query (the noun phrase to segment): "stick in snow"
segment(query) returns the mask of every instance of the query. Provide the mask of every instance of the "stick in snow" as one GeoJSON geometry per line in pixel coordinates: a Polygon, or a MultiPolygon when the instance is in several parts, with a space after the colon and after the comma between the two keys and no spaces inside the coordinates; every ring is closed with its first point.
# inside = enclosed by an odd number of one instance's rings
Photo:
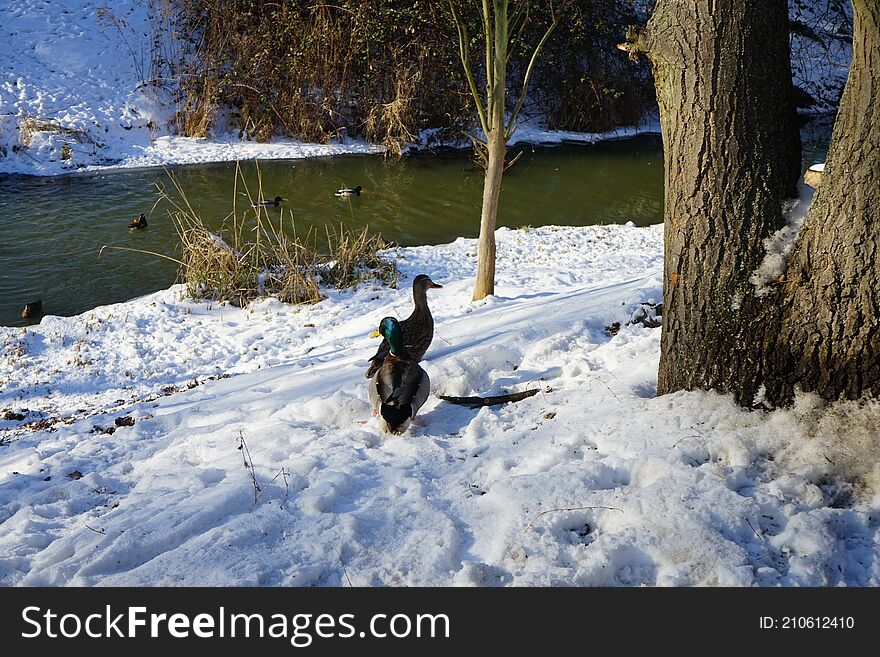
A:
{"type": "Polygon", "coordinates": [[[530,397],[538,393],[541,389],[535,388],[516,393],[496,396],[484,397],[475,396],[465,397],[461,397],[438,395],[439,399],[455,404],[467,406],[471,408],[477,408],[502,404],[510,402],[517,402],[530,397]]]}

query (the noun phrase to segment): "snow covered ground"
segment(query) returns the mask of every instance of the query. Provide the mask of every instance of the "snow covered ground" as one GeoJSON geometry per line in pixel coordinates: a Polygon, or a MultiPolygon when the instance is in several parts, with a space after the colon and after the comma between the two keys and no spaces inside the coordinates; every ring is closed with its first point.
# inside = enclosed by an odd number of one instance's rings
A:
{"type": "MultiPolygon", "coordinates": [[[[475,241],[390,250],[404,275],[399,290],[369,287],[337,293],[309,308],[265,300],[242,309],[184,300],[181,286],[74,317],[45,317],[38,326],[0,330],[0,585],[234,584],[239,585],[880,585],[880,415],[877,403],[824,405],[807,395],[786,412],[742,411],[727,398],[702,392],[654,397],[660,330],[625,323],[641,302],[661,299],[662,228],[606,227],[499,230],[497,296],[471,303],[475,241]],[[445,286],[429,293],[437,331],[425,364],[437,395],[492,395],[538,387],[541,393],[518,403],[474,411],[430,397],[418,425],[402,438],[386,439],[370,416],[363,370],[377,343],[367,337],[385,314],[408,315],[411,278],[423,271],[445,286]],[[604,328],[616,321],[624,325],[613,338],[604,328]]],[[[0,3],[0,173],[58,174],[77,167],[136,166],[252,158],[289,158],[374,150],[360,141],[321,146],[281,139],[261,146],[220,135],[211,141],[180,139],[167,135],[168,103],[141,83],[151,32],[147,0],[120,0],[111,4],[119,25],[99,27],[96,0],[6,0],[0,3]]],[[[515,139],[542,142],[599,138],[523,126],[515,139]]],[[[814,69],[796,74],[828,91],[814,69]]]]}
{"type": "Polygon", "coordinates": [[[852,7],[850,1],[820,0],[790,0],[789,13],[792,28],[791,33],[792,68],[794,84],[812,99],[812,112],[835,112],[837,105],[848,75],[852,52],[852,7]]]}
{"type": "Polygon", "coordinates": [[[149,0],[115,0],[111,3],[95,0],[2,0],[0,8],[0,173],[23,173],[49,175],[97,167],[139,167],[169,164],[250,159],[293,158],[375,152],[380,149],[354,139],[338,144],[310,144],[282,138],[270,144],[243,142],[231,135],[220,135],[209,141],[169,136],[168,124],[175,108],[165,93],[146,83],[153,32],[149,0]],[[101,6],[110,7],[114,23],[98,13],[101,6]],[[70,148],[69,159],[61,156],[65,143],[70,148]]]}
{"type": "MultiPolygon", "coordinates": [[[[209,141],[170,136],[175,107],[168,91],[145,82],[150,76],[150,52],[157,40],[171,38],[157,26],[156,14],[150,15],[151,0],[23,0],[0,0],[0,173],[58,174],[73,170],[113,167],[138,167],[199,162],[308,157],[340,154],[377,152],[380,148],[355,139],[333,144],[310,144],[282,138],[266,144],[239,141],[236,135],[224,134],[221,128],[209,141]],[[113,13],[101,13],[98,8],[108,6],[113,13]]],[[[847,74],[850,45],[836,33],[848,27],[836,14],[827,15],[819,10],[825,0],[799,0],[792,6],[792,17],[814,30],[830,45],[828,53],[813,40],[796,35],[793,42],[795,81],[816,98],[818,109],[830,110],[847,74]]],[[[532,123],[520,127],[513,140],[553,144],[564,141],[590,141],[658,130],[653,121],[644,126],[599,135],[550,131],[532,123]]],[[[163,42],[163,47],[172,50],[180,44],[163,42]]]]}
{"type": "Polygon", "coordinates": [[[470,302],[475,242],[462,238],[446,246],[391,249],[403,273],[399,290],[363,286],[305,308],[264,300],[244,309],[181,300],[181,287],[69,318],[48,317],[32,328],[1,328],[0,409],[25,416],[0,422],[0,584],[9,585],[804,585],[880,585],[878,405],[839,404],[827,408],[805,395],[792,410],[772,412],[738,410],[729,398],[703,392],[654,397],[660,330],[625,323],[640,302],[660,299],[662,228],[606,227],[499,230],[498,295],[477,303],[470,302]],[[408,315],[411,279],[423,271],[445,286],[429,293],[437,331],[424,363],[436,394],[488,395],[537,387],[542,392],[522,402],[475,411],[429,397],[418,426],[401,438],[385,438],[370,415],[364,368],[377,345],[368,335],[385,314],[408,315]],[[625,324],[614,338],[603,327],[614,322],[625,324]],[[255,505],[252,471],[261,487],[255,505]]]}

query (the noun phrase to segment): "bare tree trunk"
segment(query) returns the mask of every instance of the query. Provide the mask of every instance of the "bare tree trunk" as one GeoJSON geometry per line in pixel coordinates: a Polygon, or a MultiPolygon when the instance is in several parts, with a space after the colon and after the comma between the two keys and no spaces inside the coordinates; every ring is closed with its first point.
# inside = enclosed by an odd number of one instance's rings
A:
{"type": "Polygon", "coordinates": [[[764,257],[763,239],[784,225],[782,200],[794,194],[800,171],[800,143],[796,125],[791,81],[786,0],[692,0],[659,0],[646,29],[630,35],[630,49],[647,53],[653,65],[659,105],[665,157],[665,223],[664,306],[658,393],[700,388],[732,392],[740,403],[749,404],[763,382],[765,347],[774,333],[776,323],[773,303],[757,296],[749,279],[764,257]]]}
{"type": "Polygon", "coordinates": [[[505,165],[506,147],[503,122],[502,127],[494,131],[488,142],[488,152],[485,172],[478,253],[477,271],[473,299],[478,300],[494,293],[494,287],[496,252],[495,233],[498,207],[503,173],[505,165]]]}
{"type": "Polygon", "coordinates": [[[522,1],[512,3],[508,0],[482,0],[481,11],[486,67],[485,105],[470,63],[470,40],[466,24],[459,15],[454,0],[449,0],[449,8],[458,33],[460,55],[468,85],[476,105],[481,127],[485,136],[485,144],[474,138],[475,145],[485,157],[485,172],[476,276],[473,300],[479,300],[494,293],[495,260],[496,256],[495,231],[502,178],[504,173],[507,140],[513,131],[527,94],[530,77],[539,54],[561,18],[550,4],[553,20],[536,46],[525,70],[521,94],[507,121],[505,116],[506,84],[506,71],[513,34],[519,34],[528,20],[530,2],[522,1]]]}
{"type": "Polygon", "coordinates": [[[494,286],[496,251],[495,236],[499,198],[505,165],[507,132],[505,120],[506,75],[509,41],[508,0],[493,0],[494,36],[493,57],[487,57],[487,68],[492,67],[491,83],[487,87],[487,102],[486,165],[481,215],[477,270],[473,298],[476,301],[494,293],[494,286]]]}
{"type": "Polygon", "coordinates": [[[880,2],[876,0],[853,0],[855,24],[852,65],[837,117],[822,182],[791,257],[783,299],[785,314],[775,352],[775,365],[779,375],[771,392],[777,402],[790,401],[796,385],[832,400],[841,396],[854,399],[869,393],[880,397],[880,2]]]}

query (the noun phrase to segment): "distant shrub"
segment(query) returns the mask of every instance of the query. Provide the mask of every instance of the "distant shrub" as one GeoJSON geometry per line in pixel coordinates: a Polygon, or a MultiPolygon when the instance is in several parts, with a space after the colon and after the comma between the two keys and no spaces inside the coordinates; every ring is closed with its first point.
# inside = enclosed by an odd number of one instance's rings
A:
{"type": "MultiPolygon", "coordinates": [[[[645,62],[634,62],[620,53],[616,46],[622,41],[627,27],[644,21],[644,15],[638,12],[640,0],[633,1],[583,0],[573,4],[568,10],[570,17],[558,29],[560,38],[551,38],[538,62],[532,96],[546,119],[548,126],[555,129],[594,132],[606,131],[622,125],[637,124],[655,103],[651,78],[645,62]]],[[[541,30],[541,24],[534,24],[532,30],[541,30]]]]}
{"type": "MultiPolygon", "coordinates": [[[[347,134],[386,144],[393,152],[427,127],[459,132],[470,121],[470,101],[461,72],[457,42],[445,2],[389,0],[340,0],[330,3],[283,0],[269,3],[258,0],[178,0],[180,32],[192,36],[196,56],[190,58],[179,89],[182,95],[176,123],[181,134],[203,136],[224,109],[232,110],[223,116],[243,137],[262,141],[279,133],[310,141],[327,141],[347,134]]],[[[653,100],[646,64],[632,64],[614,48],[628,25],[638,20],[631,0],[576,0],[564,10],[571,16],[557,29],[534,77],[535,109],[545,114],[553,128],[597,131],[639,120],[653,100]]],[[[532,43],[549,19],[549,2],[535,2],[520,42],[532,43]]],[[[516,90],[528,48],[516,48],[511,65],[510,86],[516,90]]],[[[470,34],[480,36],[479,16],[470,2],[456,0],[471,24],[470,34]]]]}

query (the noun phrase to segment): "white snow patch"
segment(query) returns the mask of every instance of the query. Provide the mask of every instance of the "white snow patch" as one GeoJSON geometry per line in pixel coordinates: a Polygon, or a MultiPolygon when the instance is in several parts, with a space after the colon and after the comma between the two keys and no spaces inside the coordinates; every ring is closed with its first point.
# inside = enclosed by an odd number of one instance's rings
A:
{"type": "Polygon", "coordinates": [[[735,312],[741,308],[742,296],[739,292],[735,292],[731,300],[730,309],[735,312]]]}
{"type": "Polygon", "coordinates": [[[608,140],[629,138],[643,134],[660,134],[661,130],[658,116],[648,116],[645,121],[635,126],[623,126],[603,133],[583,133],[559,130],[550,130],[535,120],[526,121],[519,123],[509,141],[509,145],[522,143],[539,144],[584,143],[590,144],[608,140]]]}
{"type": "Polygon", "coordinates": [[[786,270],[789,256],[795,244],[798,235],[810,208],[815,190],[811,187],[801,182],[798,188],[799,194],[798,198],[787,202],[789,206],[785,209],[786,221],[785,225],[762,242],[766,252],[764,258],[749,280],[756,287],[756,296],[761,297],[772,292],[771,284],[775,283],[786,270]]]}

